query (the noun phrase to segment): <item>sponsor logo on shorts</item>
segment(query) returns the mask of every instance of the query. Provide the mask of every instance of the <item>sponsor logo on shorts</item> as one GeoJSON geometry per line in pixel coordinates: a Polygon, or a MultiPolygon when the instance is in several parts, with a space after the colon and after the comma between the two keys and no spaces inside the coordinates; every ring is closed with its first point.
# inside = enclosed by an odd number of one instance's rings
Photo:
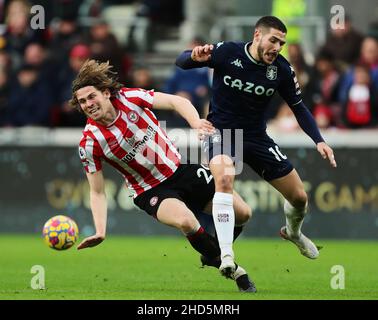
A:
{"type": "Polygon", "coordinates": [[[155,206],[156,205],[158,201],[158,197],[156,196],[152,197],[150,200],[150,204],[151,206],[155,206]]]}

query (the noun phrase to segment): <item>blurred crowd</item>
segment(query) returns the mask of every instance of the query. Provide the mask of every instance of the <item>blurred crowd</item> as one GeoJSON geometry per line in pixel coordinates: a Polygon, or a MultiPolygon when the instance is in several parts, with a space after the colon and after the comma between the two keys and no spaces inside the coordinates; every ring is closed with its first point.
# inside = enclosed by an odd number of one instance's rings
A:
{"type": "Polygon", "coordinates": [[[151,89],[153,85],[149,71],[144,67],[133,66],[131,50],[124,45],[120,44],[107,21],[100,15],[106,6],[137,2],[139,8],[135,11],[136,16],[148,17],[153,22],[163,23],[167,20],[166,13],[167,0],[148,1],[102,0],[76,0],[34,1],[45,9],[46,19],[44,29],[33,29],[30,22],[32,17],[31,10],[34,2],[26,0],[0,0],[0,23],[4,26],[0,31],[0,126],[7,127],[34,126],[63,127],[82,127],[86,121],[85,116],[70,108],[68,102],[71,97],[71,84],[84,62],[89,58],[101,61],[110,61],[118,73],[119,81],[130,87],[142,85],[147,89],[151,89]],[[92,18],[89,26],[84,26],[79,23],[81,12],[87,17],[92,18]],[[160,11],[161,15],[155,13],[160,11]]]}
{"type": "MultiPolygon", "coordinates": [[[[351,19],[346,17],[344,29],[337,29],[331,30],[324,45],[319,48],[315,55],[315,60],[313,64],[307,64],[301,45],[293,43],[288,44],[288,59],[293,67],[302,90],[303,100],[314,116],[317,123],[320,128],[334,127],[339,128],[359,128],[378,127],[378,42],[375,33],[369,34],[362,34],[353,27],[351,19]]],[[[281,101],[274,101],[271,116],[271,122],[287,130],[295,129],[298,125],[290,109],[281,101]]]]}
{"type": "MultiPolygon", "coordinates": [[[[104,61],[109,60],[119,75],[119,79],[125,86],[152,89],[183,96],[191,100],[203,117],[207,114],[211,83],[211,70],[204,68],[184,71],[174,67],[172,60],[171,75],[166,79],[157,83],[148,65],[139,66],[133,63],[135,53],[131,38],[127,46],[120,43],[115,36],[111,27],[101,14],[105,7],[118,4],[137,3],[136,17],[147,17],[153,23],[165,23],[178,26],[183,19],[183,14],[178,14],[173,22],[167,14],[166,6],[173,4],[171,0],[136,1],[66,0],[56,0],[52,9],[52,1],[35,1],[46,9],[46,28],[33,30],[30,25],[32,0],[0,0],[0,25],[4,26],[0,31],[0,127],[38,126],[59,127],[81,127],[87,122],[83,115],[71,109],[68,104],[71,94],[71,84],[83,63],[89,58],[104,61]],[[90,26],[84,26],[78,23],[79,16],[84,14],[92,19],[90,26]]],[[[314,63],[307,63],[302,47],[296,43],[288,43],[287,57],[294,69],[302,89],[303,98],[321,128],[335,127],[340,128],[357,128],[378,127],[378,42],[375,34],[362,34],[354,28],[351,20],[347,17],[344,29],[330,30],[326,42],[314,55],[314,63]]],[[[289,107],[278,98],[272,100],[267,121],[286,130],[296,129],[297,124],[289,107]]],[[[158,117],[167,121],[169,126],[186,126],[185,120],[167,111],[161,111],[158,117]]],[[[205,39],[197,37],[184,49],[205,43],[205,39]]],[[[173,1],[177,6],[178,12],[182,12],[182,1],[173,1]]]]}

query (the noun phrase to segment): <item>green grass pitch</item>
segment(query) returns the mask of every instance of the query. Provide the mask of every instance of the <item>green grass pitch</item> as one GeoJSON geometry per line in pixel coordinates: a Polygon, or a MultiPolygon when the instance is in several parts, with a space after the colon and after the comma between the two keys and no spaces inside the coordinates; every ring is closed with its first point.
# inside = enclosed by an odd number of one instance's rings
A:
{"type": "Polygon", "coordinates": [[[221,277],[217,269],[209,267],[201,268],[199,256],[183,237],[126,237],[110,235],[100,246],[79,251],[74,247],[66,251],[56,251],[47,247],[39,235],[0,235],[1,264],[0,271],[0,299],[85,299],[168,300],[201,300],[310,299],[378,299],[378,242],[318,240],[317,244],[323,246],[319,259],[312,261],[302,256],[294,245],[280,239],[271,239],[243,238],[237,240],[234,247],[238,262],[247,270],[255,282],[258,290],[256,294],[239,293],[234,282],[221,277]],[[45,271],[45,290],[32,290],[31,285],[32,275],[31,270],[33,265],[42,265],[45,271]],[[331,273],[331,268],[335,265],[341,265],[345,271],[345,289],[331,289],[331,278],[339,274],[331,273]]]}

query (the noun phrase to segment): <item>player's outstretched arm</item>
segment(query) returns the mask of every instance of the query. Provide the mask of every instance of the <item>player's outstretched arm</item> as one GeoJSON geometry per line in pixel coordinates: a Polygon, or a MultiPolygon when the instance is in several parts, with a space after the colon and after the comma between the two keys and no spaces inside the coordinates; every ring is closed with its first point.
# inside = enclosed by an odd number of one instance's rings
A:
{"type": "Polygon", "coordinates": [[[318,151],[324,159],[328,159],[332,167],[336,168],[337,164],[336,163],[334,154],[332,149],[325,143],[323,138],[320,132],[315,120],[310,112],[303,102],[301,102],[294,106],[290,106],[300,126],[307,135],[311,137],[311,138],[316,144],[318,151]]]}
{"type": "Polygon", "coordinates": [[[197,46],[192,50],[187,50],[182,53],[176,60],[176,65],[181,68],[183,69],[187,69],[196,68],[207,66],[211,58],[211,53],[213,49],[214,48],[212,44],[207,44],[203,46],[197,46]]]}
{"type": "Polygon", "coordinates": [[[196,109],[188,99],[175,95],[168,94],[159,92],[155,92],[154,96],[153,105],[153,109],[170,109],[174,110],[178,113],[187,121],[191,128],[198,130],[199,136],[201,139],[205,135],[214,133],[215,129],[211,123],[205,119],[201,119],[196,109]]]}
{"type": "Polygon", "coordinates": [[[94,221],[96,232],[96,234],[86,238],[79,244],[77,248],[78,250],[90,247],[96,246],[105,240],[106,231],[107,213],[107,203],[105,191],[104,176],[103,178],[102,170],[94,173],[87,173],[87,178],[89,183],[90,189],[90,204],[94,221]]]}

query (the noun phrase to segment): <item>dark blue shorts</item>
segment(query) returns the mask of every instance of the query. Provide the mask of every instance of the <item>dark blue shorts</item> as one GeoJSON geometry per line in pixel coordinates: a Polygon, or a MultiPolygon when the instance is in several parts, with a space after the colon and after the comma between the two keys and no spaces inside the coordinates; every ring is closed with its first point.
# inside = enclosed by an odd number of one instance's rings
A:
{"type": "Polygon", "coordinates": [[[209,161],[215,156],[221,154],[229,155],[234,161],[236,169],[236,174],[238,174],[238,167],[242,163],[248,164],[259,176],[268,181],[283,177],[290,173],[293,169],[293,166],[285,154],[283,154],[276,143],[265,133],[257,135],[244,135],[240,129],[224,129],[203,141],[202,145],[204,154],[206,155],[209,161]]]}

